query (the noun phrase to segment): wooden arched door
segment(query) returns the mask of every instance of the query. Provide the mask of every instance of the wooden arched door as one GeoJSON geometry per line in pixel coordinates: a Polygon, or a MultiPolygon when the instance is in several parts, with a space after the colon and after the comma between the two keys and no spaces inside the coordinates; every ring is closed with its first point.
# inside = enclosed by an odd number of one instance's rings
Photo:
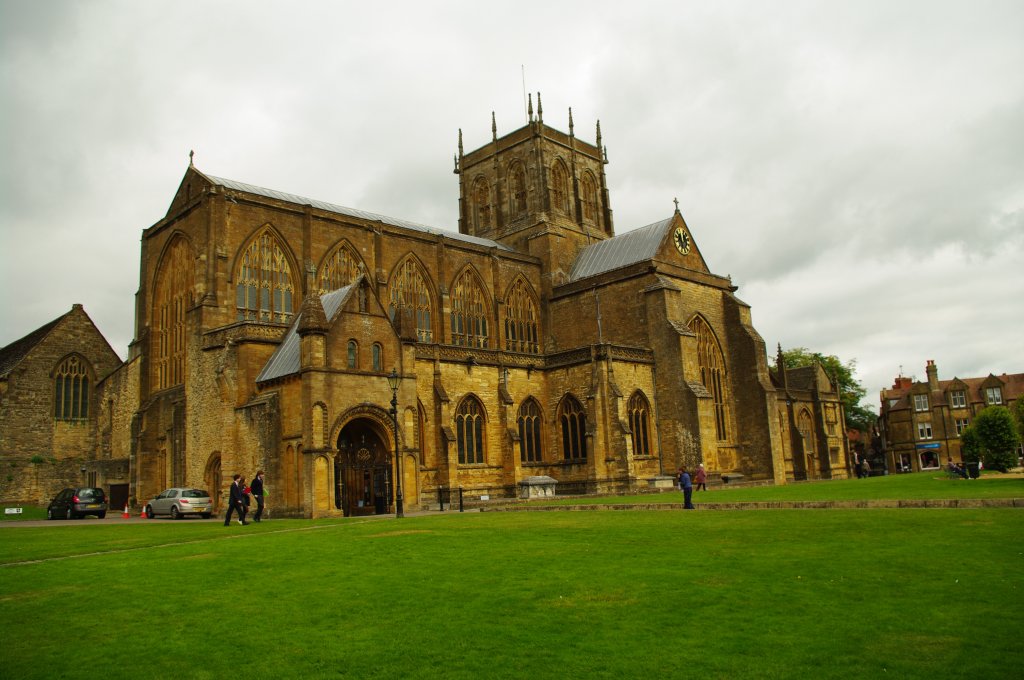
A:
{"type": "Polygon", "coordinates": [[[391,459],[387,442],[379,433],[375,422],[365,419],[356,419],[346,425],[338,436],[338,454],[335,471],[338,484],[335,498],[346,516],[353,516],[390,513],[393,499],[391,459]]]}

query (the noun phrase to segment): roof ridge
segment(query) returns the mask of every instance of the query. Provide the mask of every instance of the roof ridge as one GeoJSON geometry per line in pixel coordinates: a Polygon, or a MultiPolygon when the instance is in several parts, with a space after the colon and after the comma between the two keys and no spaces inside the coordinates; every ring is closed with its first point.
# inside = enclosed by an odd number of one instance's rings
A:
{"type": "Polygon", "coordinates": [[[372,221],[377,221],[394,226],[489,247],[493,247],[507,251],[514,251],[511,247],[493,240],[461,233],[412,221],[363,210],[287,192],[239,181],[203,173],[196,170],[210,181],[217,185],[301,205],[310,205],[326,211],[372,221]]]}
{"type": "Polygon", "coordinates": [[[73,305],[72,309],[15,341],[0,349],[0,376],[5,376],[18,365],[27,354],[45,339],[50,332],[63,320],[77,308],[73,305]]]}

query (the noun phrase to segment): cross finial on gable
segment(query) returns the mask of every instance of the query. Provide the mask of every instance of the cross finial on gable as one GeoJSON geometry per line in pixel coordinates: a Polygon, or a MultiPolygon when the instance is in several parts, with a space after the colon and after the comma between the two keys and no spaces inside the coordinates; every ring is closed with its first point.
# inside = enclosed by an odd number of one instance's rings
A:
{"type": "Polygon", "coordinates": [[[675,211],[678,212],[679,210],[679,202],[677,198],[674,198],[673,201],[675,205],[675,211]]]}
{"type": "Polygon", "coordinates": [[[193,159],[194,161],[194,150],[190,150],[189,155],[189,161],[190,167],[194,165],[193,159]]]}

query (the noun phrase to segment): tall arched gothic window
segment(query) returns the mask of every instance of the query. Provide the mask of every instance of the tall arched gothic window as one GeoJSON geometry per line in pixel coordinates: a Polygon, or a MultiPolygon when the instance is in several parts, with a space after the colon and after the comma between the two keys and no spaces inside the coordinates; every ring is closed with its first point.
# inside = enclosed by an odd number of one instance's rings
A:
{"type": "Polygon", "coordinates": [[[487,348],[489,335],[488,322],[488,299],[472,270],[467,268],[459,276],[452,287],[451,298],[451,342],[456,345],[479,348],[487,348]]]}
{"type": "Polygon", "coordinates": [[[185,238],[177,237],[170,245],[162,259],[156,279],[152,325],[152,345],[153,387],[157,390],[183,384],[185,375],[186,312],[193,305],[194,269],[194,258],[191,247],[185,238]]]}
{"type": "Polygon", "coordinates": [[[813,420],[807,409],[802,409],[797,420],[797,429],[801,436],[803,451],[809,462],[815,454],[815,440],[813,432],[813,420]]]}
{"type": "Polygon", "coordinates": [[[596,185],[592,176],[589,172],[583,174],[581,182],[581,187],[583,215],[584,221],[597,222],[597,196],[596,185]]]}
{"type": "Polygon", "coordinates": [[[484,462],[484,426],[485,420],[483,407],[475,397],[467,396],[458,407],[455,418],[457,447],[459,464],[478,464],[484,462]]]}
{"type": "Polygon", "coordinates": [[[541,429],[541,410],[536,400],[531,398],[524,401],[519,410],[517,418],[522,462],[542,462],[541,429]]]}
{"type": "Polygon", "coordinates": [[[583,460],[587,459],[586,440],[586,414],[578,400],[571,395],[567,395],[563,400],[560,410],[559,419],[562,431],[563,457],[567,460],[583,460]]]}
{"type": "Polygon", "coordinates": [[[527,198],[527,188],[525,171],[521,163],[516,162],[509,169],[508,181],[509,187],[510,215],[513,220],[526,214],[528,209],[527,198]]]}
{"type": "Polygon", "coordinates": [[[360,260],[347,243],[342,243],[324,262],[318,277],[320,294],[341,288],[353,282],[360,273],[359,264],[360,260]]]}
{"type": "Polygon", "coordinates": [[[255,237],[241,256],[236,274],[236,297],[237,319],[279,323],[287,323],[293,315],[293,285],[290,267],[284,251],[274,233],[268,227],[255,237]]]}
{"type": "Polygon", "coordinates": [[[358,368],[358,343],[354,340],[349,340],[347,346],[347,368],[354,369],[358,368]]]}
{"type": "Polygon", "coordinates": [[[551,192],[552,208],[563,213],[569,213],[568,192],[568,174],[564,164],[561,160],[556,160],[551,169],[551,192]]]}
{"type": "Polygon", "coordinates": [[[712,396],[713,400],[717,439],[723,441],[729,439],[726,397],[725,366],[724,359],[717,340],[711,328],[702,317],[696,316],[688,325],[689,329],[697,336],[698,363],[700,368],[701,382],[712,396]]]}
{"type": "Polygon", "coordinates": [[[506,298],[505,311],[505,342],[506,350],[536,354],[539,352],[538,332],[538,317],[536,306],[524,280],[520,278],[514,284],[506,298]]]}
{"type": "Polygon", "coordinates": [[[419,265],[414,258],[408,257],[399,267],[394,274],[389,285],[389,316],[393,322],[402,308],[410,308],[414,311],[417,333],[417,341],[422,342],[432,342],[432,309],[431,296],[424,276],[419,265]]]}
{"type": "Polygon", "coordinates": [[[488,183],[484,177],[480,177],[475,180],[473,187],[472,194],[473,223],[477,233],[489,230],[491,226],[490,192],[488,187],[488,183]]]}
{"type": "Polygon", "coordinates": [[[84,360],[76,356],[71,356],[62,361],[54,373],[54,416],[55,420],[71,421],[84,420],[88,418],[90,385],[89,373],[84,360]]]}
{"type": "Polygon", "coordinates": [[[383,351],[381,343],[374,343],[372,346],[372,363],[373,371],[378,372],[382,371],[383,359],[383,351]]]}
{"type": "Polygon", "coordinates": [[[635,456],[650,456],[649,429],[650,406],[648,401],[641,391],[637,391],[631,398],[628,404],[629,421],[632,435],[633,452],[635,456]]]}

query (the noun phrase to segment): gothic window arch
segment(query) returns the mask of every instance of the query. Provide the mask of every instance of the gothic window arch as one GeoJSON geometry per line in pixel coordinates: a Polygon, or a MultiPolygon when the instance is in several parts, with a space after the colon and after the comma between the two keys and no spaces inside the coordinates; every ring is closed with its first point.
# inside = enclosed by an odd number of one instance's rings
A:
{"type": "Polygon", "coordinates": [[[381,372],[383,363],[383,349],[381,343],[374,343],[372,346],[372,370],[376,372],[381,372]]]}
{"type": "Polygon", "coordinates": [[[451,344],[479,348],[487,348],[489,335],[488,311],[489,299],[473,270],[467,267],[455,280],[451,290],[451,344]]]}
{"type": "Polygon", "coordinates": [[[698,362],[700,370],[701,382],[712,396],[715,419],[717,440],[721,441],[729,439],[729,422],[727,407],[727,392],[725,376],[725,362],[717,339],[712,329],[702,317],[696,315],[687,326],[697,337],[698,362]]]}
{"type": "Polygon", "coordinates": [[[416,321],[417,337],[418,342],[433,342],[432,322],[433,316],[430,290],[426,282],[426,277],[417,261],[411,256],[405,259],[393,273],[389,286],[389,315],[393,323],[401,309],[408,308],[412,310],[416,321]]]}
{"type": "Polygon", "coordinates": [[[802,409],[797,420],[797,429],[800,434],[802,442],[804,455],[811,457],[815,454],[815,440],[813,434],[813,420],[807,409],[802,409]]]}
{"type": "Polygon", "coordinates": [[[542,411],[536,400],[531,397],[521,404],[517,417],[522,462],[539,462],[543,460],[541,438],[542,411]]]}
{"type": "Polygon", "coordinates": [[[651,456],[649,429],[651,407],[643,392],[637,390],[630,399],[627,406],[633,447],[634,456],[651,456]]]}
{"type": "Polygon", "coordinates": [[[560,160],[556,160],[552,166],[551,171],[551,194],[552,208],[563,213],[569,213],[568,188],[568,173],[564,163],[560,160]]]}
{"type": "Polygon", "coordinates": [[[317,279],[321,294],[344,287],[353,282],[361,272],[361,260],[352,247],[346,242],[342,242],[322,263],[317,279]]]}
{"type": "Polygon", "coordinates": [[[586,172],[582,175],[581,184],[581,196],[584,220],[591,222],[596,222],[598,213],[597,206],[597,192],[596,185],[592,173],[586,172]]]}
{"type": "Polygon", "coordinates": [[[422,452],[425,452],[426,412],[425,408],[421,400],[417,400],[417,417],[415,446],[422,452]]]}
{"type": "Polygon", "coordinates": [[[491,227],[491,209],[490,192],[487,181],[482,175],[474,181],[471,197],[473,224],[477,233],[488,231],[491,227]]]}
{"type": "Polygon", "coordinates": [[[526,281],[519,277],[506,296],[505,307],[505,348],[509,351],[537,354],[539,351],[537,306],[526,281]]]}
{"type": "Polygon", "coordinates": [[[58,366],[53,375],[54,385],[54,420],[69,421],[83,420],[88,419],[91,384],[90,371],[84,359],[74,355],[66,358],[58,366]]]}
{"type": "Polygon", "coordinates": [[[586,460],[587,456],[586,443],[586,413],[578,400],[571,395],[566,395],[559,410],[559,420],[561,429],[563,456],[565,460],[586,460]]]}
{"type": "Polygon", "coordinates": [[[482,405],[476,397],[469,395],[463,399],[456,412],[455,423],[458,458],[460,464],[480,464],[484,462],[484,435],[485,413],[482,405]]]}
{"type": "Polygon", "coordinates": [[[155,389],[160,390],[184,383],[185,371],[186,314],[194,301],[195,259],[190,245],[184,237],[178,236],[173,239],[162,258],[156,278],[152,324],[152,348],[153,384],[155,389]]]}
{"type": "Polygon", "coordinates": [[[284,249],[276,235],[269,227],[265,227],[251,240],[241,255],[235,276],[237,319],[279,323],[288,323],[293,315],[293,301],[294,291],[291,268],[284,249]]]}
{"type": "Polygon", "coordinates": [[[511,218],[514,219],[526,215],[528,208],[526,174],[522,163],[516,162],[509,167],[508,176],[510,211],[511,218]]]}
{"type": "Polygon", "coordinates": [[[351,369],[358,369],[358,343],[354,340],[349,340],[347,346],[347,367],[351,369]]]}

